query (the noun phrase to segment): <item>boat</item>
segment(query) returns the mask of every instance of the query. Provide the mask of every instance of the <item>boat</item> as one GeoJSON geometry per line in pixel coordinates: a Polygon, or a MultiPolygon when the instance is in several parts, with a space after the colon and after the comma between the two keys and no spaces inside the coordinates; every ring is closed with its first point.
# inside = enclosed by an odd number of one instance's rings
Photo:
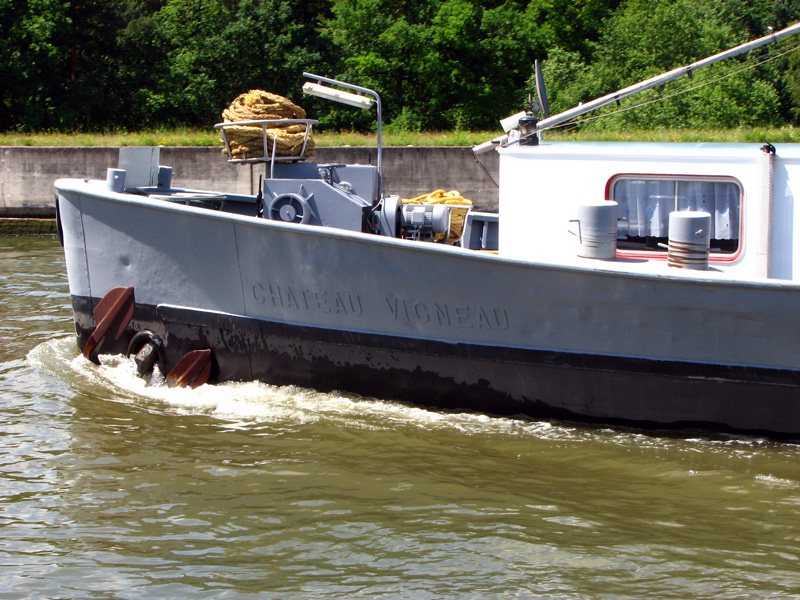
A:
{"type": "Polygon", "coordinates": [[[549,142],[542,132],[588,110],[798,31],[799,24],[550,118],[542,85],[534,106],[502,122],[505,134],[474,149],[477,161],[486,150],[500,153],[499,211],[477,211],[462,202],[406,201],[385,191],[381,171],[381,101],[376,91],[306,72],[305,92],[364,109],[378,105],[378,159],[375,165],[318,164],[306,156],[307,138],[289,155],[278,155],[275,128],[290,125],[309,133],[316,121],[301,118],[218,123],[230,162],[264,164],[264,179],[254,196],[173,187],[171,167],[159,165],[159,148],[121,148],[119,165],[108,169],[106,180],[60,179],[56,182],[58,227],[64,248],[78,346],[89,361],[114,352],[131,356],[144,377],[158,367],[171,385],[196,387],[205,383],[254,380],[350,392],[439,408],[650,429],[729,431],[787,439],[800,439],[800,221],[794,198],[800,193],[800,146],[789,144],[711,144],[549,142]],[[262,156],[237,156],[231,149],[231,127],[256,127],[264,139],[262,156]]]}

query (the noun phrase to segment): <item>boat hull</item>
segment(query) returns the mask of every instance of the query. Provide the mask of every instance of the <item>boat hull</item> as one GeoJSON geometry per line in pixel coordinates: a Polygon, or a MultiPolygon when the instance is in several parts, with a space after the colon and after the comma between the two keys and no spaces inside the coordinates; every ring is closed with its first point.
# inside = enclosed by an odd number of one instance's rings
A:
{"type": "Polygon", "coordinates": [[[133,286],[137,297],[133,320],[119,341],[106,340],[101,352],[126,352],[135,332],[151,331],[163,345],[166,371],[191,349],[212,348],[211,381],[252,380],[339,390],[445,408],[649,427],[733,430],[800,439],[800,343],[797,338],[800,296],[791,286],[742,284],[693,278],[641,276],[507,260],[462,250],[299,225],[278,223],[98,191],[72,180],[61,184],[59,204],[75,316],[81,348],[95,325],[93,311],[104,294],[114,286],[133,286]]]}
{"type": "MultiPolygon", "coordinates": [[[[742,432],[800,439],[797,433],[798,374],[793,371],[603,356],[459,343],[448,343],[369,333],[302,326],[171,306],[137,306],[133,326],[121,339],[105,343],[103,353],[127,353],[136,331],[153,331],[163,343],[162,371],[168,372],[186,352],[200,348],[213,348],[212,381],[261,381],[277,385],[294,384],[326,391],[340,390],[444,409],[477,411],[498,415],[525,415],[538,418],[625,425],[639,428],[698,429],[742,432]]],[[[94,327],[90,309],[99,299],[73,298],[81,348],[94,327]]]]}

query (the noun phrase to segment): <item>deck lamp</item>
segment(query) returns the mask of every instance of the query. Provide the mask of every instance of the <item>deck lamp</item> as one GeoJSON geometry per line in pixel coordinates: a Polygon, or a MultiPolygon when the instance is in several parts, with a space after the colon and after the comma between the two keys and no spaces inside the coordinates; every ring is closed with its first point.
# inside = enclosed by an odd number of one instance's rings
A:
{"type": "Polygon", "coordinates": [[[382,110],[380,96],[373,90],[326,77],[304,72],[303,76],[312,80],[305,83],[302,88],[304,93],[356,107],[356,108],[369,109],[375,104],[377,108],[377,160],[378,182],[378,198],[382,197],[383,193],[381,167],[382,169],[382,110]],[[346,88],[360,93],[351,93],[323,85],[324,82],[346,88]],[[361,95],[362,93],[374,97],[374,99],[361,95]]]}
{"type": "Polygon", "coordinates": [[[357,94],[350,93],[310,82],[306,82],[302,88],[304,93],[364,109],[368,109],[372,107],[374,103],[373,99],[357,94]]]}

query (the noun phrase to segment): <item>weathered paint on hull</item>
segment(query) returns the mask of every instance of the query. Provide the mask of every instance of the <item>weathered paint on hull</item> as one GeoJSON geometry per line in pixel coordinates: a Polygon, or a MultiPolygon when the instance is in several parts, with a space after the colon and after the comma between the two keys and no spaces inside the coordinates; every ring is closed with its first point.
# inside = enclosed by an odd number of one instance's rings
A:
{"type": "MultiPolygon", "coordinates": [[[[738,367],[524,349],[465,343],[438,342],[397,336],[296,325],[162,305],[156,307],[138,305],[130,331],[117,342],[107,341],[102,352],[125,353],[135,331],[151,330],[165,343],[164,372],[168,371],[186,352],[200,348],[213,348],[212,382],[258,380],[277,385],[292,384],[312,387],[321,391],[341,390],[432,407],[478,411],[498,415],[525,415],[533,417],[669,429],[701,429],[763,434],[781,438],[800,439],[800,374],[792,370],[738,367]]],[[[81,348],[93,328],[91,308],[99,299],[72,298],[81,348]]]]}
{"type": "Polygon", "coordinates": [[[376,236],[258,219],[106,192],[103,188],[75,180],[61,183],[59,203],[71,292],[82,345],[94,324],[91,312],[100,298],[115,286],[133,286],[137,310],[124,340],[103,349],[124,352],[134,331],[151,330],[167,345],[167,369],[189,350],[214,349],[212,380],[251,380],[304,385],[323,390],[337,389],[436,406],[587,421],[676,428],[734,429],[800,438],[800,289],[783,282],[734,282],[711,271],[699,277],[668,273],[654,275],[612,272],[591,261],[583,266],[534,263],[376,236]]]}

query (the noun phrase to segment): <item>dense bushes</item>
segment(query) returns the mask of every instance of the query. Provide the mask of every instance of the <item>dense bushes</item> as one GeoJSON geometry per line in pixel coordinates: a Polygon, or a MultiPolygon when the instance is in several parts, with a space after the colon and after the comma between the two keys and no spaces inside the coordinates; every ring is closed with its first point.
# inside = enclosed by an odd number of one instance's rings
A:
{"type": "MultiPolygon", "coordinates": [[[[530,90],[533,59],[542,58],[553,113],[767,33],[767,24],[779,29],[800,18],[800,4],[795,0],[308,0],[61,0],[0,0],[0,130],[95,130],[186,125],[208,127],[220,120],[220,112],[237,94],[252,88],[262,88],[296,100],[327,127],[366,129],[374,126],[374,114],[301,96],[303,70],[340,78],[381,92],[386,126],[407,130],[492,128],[498,119],[521,109],[530,90]]],[[[586,125],[593,127],[729,127],[778,124],[800,120],[800,60],[793,54],[652,105],[586,125]]],[[[730,75],[743,67],[739,59],[712,68],[690,84],[730,75]]],[[[676,86],[637,97],[635,103],[671,95],[676,86]]],[[[774,54],[800,42],[800,36],[771,50],[774,54]]]]}

